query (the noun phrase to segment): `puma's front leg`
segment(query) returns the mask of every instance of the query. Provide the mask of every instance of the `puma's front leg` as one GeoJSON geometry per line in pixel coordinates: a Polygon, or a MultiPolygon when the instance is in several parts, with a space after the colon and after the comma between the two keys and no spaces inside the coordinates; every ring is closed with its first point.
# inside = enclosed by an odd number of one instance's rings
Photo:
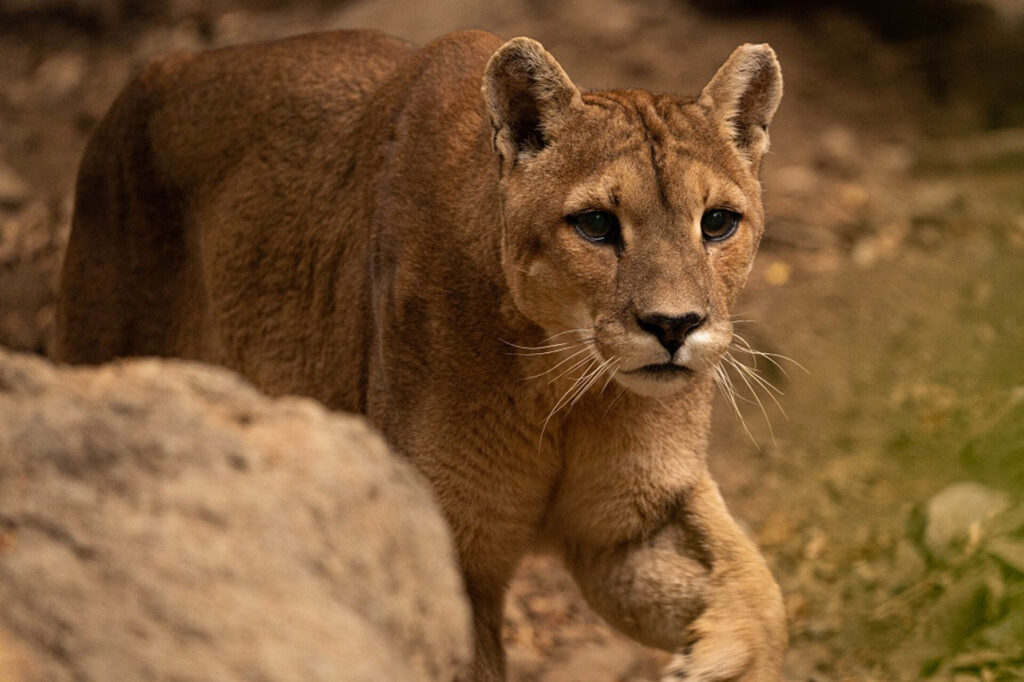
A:
{"type": "Polygon", "coordinates": [[[665,680],[730,680],[759,681],[778,680],[787,639],[783,602],[778,587],[759,552],[731,518],[714,482],[705,476],[679,496],[678,505],[666,517],[666,522],[643,536],[605,549],[567,543],[567,562],[589,603],[606,619],[639,642],[678,653],[667,670],[665,680]]]}

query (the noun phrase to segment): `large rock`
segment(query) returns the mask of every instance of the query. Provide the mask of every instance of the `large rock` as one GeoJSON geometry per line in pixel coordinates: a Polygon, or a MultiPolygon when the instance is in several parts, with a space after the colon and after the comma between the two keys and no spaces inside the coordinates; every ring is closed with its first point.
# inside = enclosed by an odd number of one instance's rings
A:
{"type": "Polygon", "coordinates": [[[267,399],[227,371],[181,362],[150,360],[124,362],[95,369],[57,368],[37,358],[0,351],[0,677],[15,667],[22,680],[448,680],[469,656],[469,617],[446,528],[423,481],[356,417],[333,414],[305,398],[267,399]]]}
{"type": "Polygon", "coordinates": [[[926,504],[926,523],[924,531],[924,544],[934,557],[942,559],[949,558],[965,547],[976,546],[979,542],[983,524],[1010,507],[1010,498],[1006,493],[992,489],[972,481],[953,483],[936,494],[926,504]]]}

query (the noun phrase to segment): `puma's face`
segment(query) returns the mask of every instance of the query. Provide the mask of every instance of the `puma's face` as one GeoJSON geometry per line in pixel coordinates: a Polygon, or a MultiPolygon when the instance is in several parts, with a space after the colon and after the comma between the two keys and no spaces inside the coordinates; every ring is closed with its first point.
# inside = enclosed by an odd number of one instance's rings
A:
{"type": "Polygon", "coordinates": [[[759,184],[741,158],[715,132],[697,106],[672,99],[635,95],[596,94],[583,96],[584,108],[568,121],[562,138],[509,172],[505,195],[506,255],[510,285],[519,310],[552,334],[575,329],[571,337],[591,339],[595,357],[615,368],[615,380],[637,393],[658,396],[681,388],[695,374],[713,369],[733,339],[728,308],[745,281],[763,229],[759,184]]]}
{"type": "MultiPolygon", "coordinates": [[[[708,92],[721,97],[720,72],[696,102],[638,92],[575,94],[556,116],[545,121],[541,104],[531,114],[545,123],[518,147],[502,147],[502,128],[497,129],[496,146],[503,159],[504,265],[509,286],[519,311],[547,331],[555,343],[585,340],[591,358],[605,365],[619,383],[638,394],[665,396],[686,386],[696,374],[712,372],[733,339],[729,308],[744,284],[763,230],[763,214],[757,168],[767,142],[765,116],[755,116],[750,128],[739,128],[745,119],[741,104],[765,100],[764,93],[735,86],[728,92],[740,101],[727,106],[723,121],[708,92]]],[[[767,46],[755,49],[753,66],[778,69],[767,46]]],[[[760,87],[771,87],[772,81],[752,68],[738,70],[760,87]]]]}

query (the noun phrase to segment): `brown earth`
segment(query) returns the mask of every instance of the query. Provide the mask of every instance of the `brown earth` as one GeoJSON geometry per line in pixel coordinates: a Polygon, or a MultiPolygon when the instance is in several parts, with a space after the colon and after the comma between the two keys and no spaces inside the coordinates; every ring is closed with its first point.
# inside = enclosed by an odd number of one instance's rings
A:
{"type": "MultiPolygon", "coordinates": [[[[53,285],[67,228],[74,169],[87,135],[130,73],[149,56],[169,49],[198,48],[334,27],[375,27],[420,42],[455,28],[475,27],[539,38],[583,87],[637,87],[694,94],[737,43],[769,41],[779,54],[787,84],[764,173],[769,223],[761,255],[741,303],[738,329],[755,348],[795,358],[778,369],[759,358],[760,375],[781,389],[779,410],[761,387],[766,417],[754,402],[738,401],[749,434],[723,398],[717,407],[712,463],[731,507],[763,546],[786,593],[792,640],[786,679],[802,680],[1001,679],[1024,678],[1024,522],[1018,509],[1024,494],[1024,192],[1024,129],[987,130],[969,100],[936,101],[921,44],[885,44],[856,22],[834,12],[797,20],[709,16],[670,0],[630,3],[620,0],[482,3],[458,0],[429,3],[383,0],[337,4],[300,3],[288,9],[226,3],[165,2],[155,16],[120,22],[118,8],[104,10],[108,28],[96,32],[32,17],[0,31],[0,344],[46,353],[52,322],[53,285]],[[962,479],[983,484],[979,506],[940,490],[962,479]],[[946,543],[926,542],[944,522],[946,543]]],[[[513,680],[653,680],[666,657],[615,635],[588,610],[556,561],[541,557],[526,561],[510,595],[507,634],[513,680]]],[[[746,400],[754,400],[737,372],[733,378],[746,400]]],[[[1004,81],[1021,76],[1010,61],[1004,81]]],[[[1020,19],[1007,9],[1003,23],[1020,19]]]]}

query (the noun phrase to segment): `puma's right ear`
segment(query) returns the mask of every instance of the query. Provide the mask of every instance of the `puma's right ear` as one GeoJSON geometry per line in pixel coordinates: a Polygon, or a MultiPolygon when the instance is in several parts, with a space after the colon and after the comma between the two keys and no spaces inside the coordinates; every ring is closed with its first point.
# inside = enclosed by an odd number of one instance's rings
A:
{"type": "Polygon", "coordinates": [[[756,170],[764,153],[768,147],[768,127],[778,107],[782,94],[782,74],[776,55],[768,44],[743,44],[735,50],[700,94],[698,102],[726,138],[732,140],[742,155],[748,159],[756,170]]]}
{"type": "Polygon", "coordinates": [[[487,66],[484,77],[482,91],[495,132],[495,146],[504,159],[515,165],[518,161],[527,159],[549,144],[552,132],[572,107],[583,105],[579,91],[556,60],[536,40],[520,37],[508,41],[494,53],[487,66]]]}

